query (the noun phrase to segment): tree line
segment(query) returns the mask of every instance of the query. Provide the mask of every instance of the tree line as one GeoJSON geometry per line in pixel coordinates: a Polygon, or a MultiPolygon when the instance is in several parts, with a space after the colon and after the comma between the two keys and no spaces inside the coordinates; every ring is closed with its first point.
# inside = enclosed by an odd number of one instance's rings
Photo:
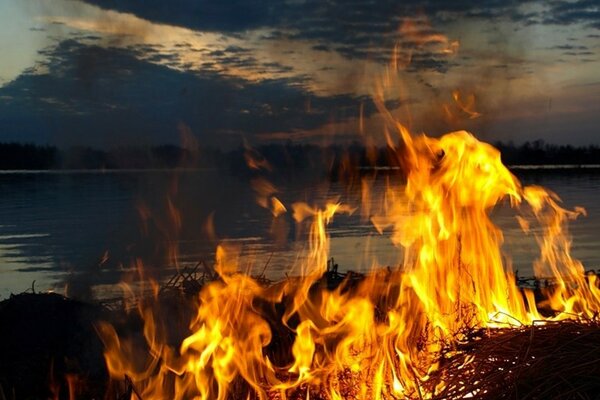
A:
{"type": "Polygon", "coordinates": [[[493,144],[501,151],[502,161],[508,165],[581,165],[600,164],[600,145],[578,146],[549,144],[540,139],[532,142],[526,142],[520,145],[517,145],[511,142],[505,143],[500,141],[493,144]]]}
{"type": "MultiPolygon", "coordinates": [[[[401,161],[392,149],[386,147],[368,148],[357,142],[346,145],[333,145],[325,147],[312,144],[303,144],[289,142],[264,144],[251,149],[243,147],[227,151],[216,148],[183,148],[172,145],[165,145],[146,147],[125,147],[106,150],[101,150],[88,147],[75,147],[63,149],[53,146],[16,143],[0,143],[0,170],[102,169],[197,168],[210,167],[223,168],[236,173],[242,173],[249,170],[248,157],[258,158],[262,166],[280,171],[322,169],[341,171],[358,167],[401,167],[401,161]]],[[[600,147],[596,145],[580,146],[549,144],[540,140],[521,144],[498,142],[493,144],[501,151],[502,161],[507,165],[579,165],[600,164],[600,147]]]]}
{"type": "Polygon", "coordinates": [[[0,170],[19,170],[82,169],[99,170],[122,169],[176,168],[212,166],[221,154],[218,150],[213,150],[203,153],[171,145],[164,145],[148,147],[124,147],[107,150],[103,150],[80,146],[63,149],[53,146],[41,146],[32,144],[10,143],[0,143],[0,170]]]}

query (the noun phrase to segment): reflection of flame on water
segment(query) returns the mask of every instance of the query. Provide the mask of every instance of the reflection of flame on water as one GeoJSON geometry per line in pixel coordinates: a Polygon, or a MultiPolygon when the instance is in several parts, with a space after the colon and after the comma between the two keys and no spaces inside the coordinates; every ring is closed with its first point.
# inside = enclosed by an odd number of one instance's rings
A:
{"type": "MultiPolygon", "coordinates": [[[[318,283],[326,269],[330,246],[326,228],[336,214],[354,212],[350,206],[331,202],[320,208],[298,203],[286,208],[274,195],[278,190],[266,180],[253,180],[259,203],[276,217],[291,210],[297,223],[312,219],[309,237],[309,254],[302,266],[302,276],[268,287],[240,271],[239,250],[218,246],[215,267],[219,279],[202,287],[187,338],[173,344],[167,337],[169,320],[157,318],[159,305],[140,305],[147,352],[141,352],[132,342],[120,338],[113,327],[104,323],[99,329],[106,345],[106,362],[114,380],[130,379],[136,389],[131,398],[156,399],[296,398],[302,392],[302,398],[357,399],[431,398],[446,385],[443,380],[433,385],[424,385],[438,368],[440,349],[464,340],[471,329],[529,325],[535,321],[592,318],[600,308],[600,297],[594,277],[587,277],[580,262],[572,258],[566,222],[585,212],[579,208],[571,212],[561,207],[557,196],[536,185],[523,187],[501,162],[499,151],[462,130],[437,138],[413,135],[385,109],[382,94],[374,99],[388,126],[388,142],[403,169],[402,184],[390,184],[383,198],[373,198],[368,180],[363,180],[363,215],[370,215],[373,224],[380,233],[391,231],[392,242],[403,249],[404,261],[400,269],[374,270],[357,284],[343,284],[331,290],[318,283]],[[503,234],[490,219],[489,213],[498,203],[507,201],[514,208],[524,232],[535,234],[541,253],[533,268],[538,276],[552,277],[558,283],[535,300],[533,291],[518,289],[506,256],[501,253],[503,234]],[[399,145],[391,132],[396,132],[401,139],[399,145]]],[[[472,99],[463,102],[456,93],[454,97],[462,110],[474,118],[472,99]]],[[[253,169],[268,168],[267,161],[247,155],[247,160],[253,169]]],[[[448,44],[447,40],[434,36],[423,39],[448,44]]]]}

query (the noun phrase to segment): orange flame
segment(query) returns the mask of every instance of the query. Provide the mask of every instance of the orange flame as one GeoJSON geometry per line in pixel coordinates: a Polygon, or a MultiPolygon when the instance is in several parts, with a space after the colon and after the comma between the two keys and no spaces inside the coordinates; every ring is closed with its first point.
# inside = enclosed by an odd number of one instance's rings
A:
{"type": "MultiPolygon", "coordinates": [[[[363,216],[371,216],[371,222],[380,233],[391,231],[391,239],[403,255],[403,265],[393,269],[374,269],[361,282],[347,282],[330,289],[321,278],[328,274],[329,240],[326,228],[336,214],[354,212],[350,206],[332,202],[319,209],[300,202],[290,206],[297,224],[310,220],[307,257],[300,261],[300,276],[268,287],[240,271],[239,249],[218,246],[214,269],[220,278],[202,287],[187,337],[173,344],[166,339],[167,321],[157,319],[159,304],[139,306],[144,322],[144,341],[148,349],[145,354],[131,341],[123,341],[112,326],[105,324],[98,327],[106,346],[106,360],[111,376],[119,381],[128,375],[142,399],[223,399],[231,398],[286,399],[294,393],[330,399],[432,398],[445,384],[424,385],[439,367],[439,349],[465,339],[465,333],[474,328],[492,328],[531,324],[537,321],[594,317],[600,309],[600,294],[594,277],[585,276],[583,265],[571,256],[567,222],[585,213],[583,209],[565,210],[556,195],[538,186],[523,186],[501,162],[499,151],[465,131],[451,132],[439,138],[414,135],[385,108],[383,100],[385,81],[378,88],[375,103],[386,122],[386,139],[404,174],[389,185],[383,198],[374,198],[368,178],[362,181],[363,216]],[[556,279],[557,285],[545,291],[541,313],[531,291],[519,289],[502,248],[503,234],[489,216],[494,207],[506,203],[513,208],[525,233],[534,232],[541,252],[534,266],[536,275],[556,279]]],[[[277,216],[287,209],[274,195],[277,191],[268,181],[258,178],[252,182],[260,204],[277,216]]],[[[410,24],[401,28],[418,43],[437,43],[454,52],[455,44],[436,34],[423,34],[410,24]]],[[[248,153],[247,160],[250,168],[269,169],[269,163],[248,153]]],[[[471,102],[462,103],[456,98],[464,111],[473,114],[471,102]]]]}

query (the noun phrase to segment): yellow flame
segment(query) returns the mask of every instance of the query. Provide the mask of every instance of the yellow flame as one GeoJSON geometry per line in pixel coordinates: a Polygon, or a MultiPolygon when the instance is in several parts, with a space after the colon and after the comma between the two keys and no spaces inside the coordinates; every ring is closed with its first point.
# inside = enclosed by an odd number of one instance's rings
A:
{"type": "MultiPolygon", "coordinates": [[[[572,257],[567,222],[585,213],[584,209],[565,210],[556,195],[538,186],[523,186],[501,162],[499,151],[465,131],[451,132],[439,138],[413,134],[384,107],[385,78],[378,87],[374,102],[386,122],[385,135],[392,157],[403,169],[395,181],[391,180],[383,197],[375,198],[370,179],[362,179],[362,215],[369,218],[379,233],[388,233],[403,255],[403,264],[397,268],[372,270],[361,282],[346,282],[331,289],[322,278],[329,273],[330,244],[327,229],[335,215],[352,213],[355,208],[332,201],[321,208],[298,202],[291,206],[292,217],[299,225],[310,221],[307,256],[301,263],[300,276],[269,287],[240,272],[238,250],[219,245],[214,268],[220,279],[206,284],[198,296],[196,314],[189,326],[189,335],[176,345],[168,343],[165,333],[167,321],[158,321],[154,305],[138,307],[145,323],[144,337],[148,351],[143,356],[131,341],[122,341],[115,329],[105,323],[98,327],[106,347],[106,362],[112,378],[121,379],[128,375],[144,399],[165,399],[287,398],[294,390],[310,399],[311,389],[325,391],[328,399],[432,398],[446,383],[426,384],[440,367],[439,350],[466,339],[465,332],[478,328],[510,327],[547,319],[593,318],[600,309],[600,293],[594,276],[586,276],[582,264],[572,257]],[[503,234],[489,216],[498,204],[511,205],[525,234],[534,233],[541,252],[533,267],[537,276],[556,280],[557,284],[543,291],[544,300],[538,304],[532,292],[518,288],[506,254],[502,254],[503,234]],[[547,311],[541,315],[538,305],[547,311]]],[[[252,182],[260,205],[271,210],[275,218],[287,209],[274,195],[277,188],[259,177],[252,182]]],[[[409,24],[401,28],[415,43],[440,45],[442,53],[455,51],[457,44],[440,35],[425,33],[409,24]]],[[[250,168],[269,169],[269,163],[248,152],[247,158],[250,168]]],[[[454,94],[463,111],[473,114],[471,100],[464,103],[454,94]]],[[[399,68],[398,54],[394,56],[393,69],[399,68]]],[[[468,357],[462,367],[469,368],[468,357]]]]}

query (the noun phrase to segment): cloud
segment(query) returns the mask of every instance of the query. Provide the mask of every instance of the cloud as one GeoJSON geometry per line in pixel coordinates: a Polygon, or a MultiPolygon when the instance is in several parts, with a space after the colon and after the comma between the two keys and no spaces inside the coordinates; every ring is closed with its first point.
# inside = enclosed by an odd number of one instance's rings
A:
{"type": "MultiPolygon", "coordinates": [[[[118,43],[121,48],[125,43],[138,49],[141,44],[151,45],[156,50],[150,58],[139,52],[140,58],[184,71],[217,72],[251,81],[266,79],[284,79],[301,80],[314,92],[327,95],[343,93],[370,94],[372,89],[372,79],[365,79],[366,73],[370,76],[382,76],[384,66],[397,56],[408,73],[428,74],[424,79],[433,82],[433,74],[448,74],[466,65],[485,64],[488,60],[457,58],[452,36],[463,28],[467,30],[497,27],[497,43],[491,45],[493,57],[519,55],[524,42],[537,40],[524,32],[522,37],[511,33],[515,27],[546,21],[551,9],[556,3],[487,0],[478,2],[463,0],[452,2],[434,0],[399,2],[388,0],[319,1],[315,0],[256,2],[238,0],[232,5],[214,1],[179,0],[170,4],[168,11],[161,2],[106,1],[88,0],[79,4],[96,11],[84,13],[88,17],[56,17],[47,19],[95,34],[112,35],[118,43]],[[242,10],[253,9],[244,21],[237,24],[238,8],[242,10]],[[205,10],[194,18],[186,14],[195,9],[205,10]],[[261,12],[262,17],[255,19],[254,12],[261,12]],[[205,18],[208,13],[213,17],[209,21],[205,18]],[[466,26],[457,28],[459,21],[466,26]],[[514,23],[507,28],[506,22],[514,23]]],[[[553,62],[560,56],[558,51],[582,51],[580,43],[570,42],[562,48],[557,47],[553,62]]],[[[478,42],[475,34],[465,38],[466,47],[461,55],[473,50],[469,43],[478,42]]],[[[481,37],[490,40],[494,33],[482,32],[481,37]]],[[[540,58],[533,58],[527,63],[535,63],[540,58]]],[[[544,49],[549,45],[542,39],[544,49]]]]}
{"type": "Polygon", "coordinates": [[[149,0],[142,2],[135,1],[101,0],[91,0],[86,2],[108,9],[113,9],[121,12],[132,13],[148,20],[160,22],[207,31],[228,32],[238,32],[272,25],[281,11],[280,7],[284,7],[284,2],[259,2],[244,0],[216,1],[198,0],[200,1],[184,0],[167,1],[159,0],[149,0]]]}
{"type": "Polygon", "coordinates": [[[573,51],[568,51],[561,54],[568,56],[588,56],[595,55],[595,53],[590,51],[581,51],[577,52],[573,51]]]}
{"type": "Polygon", "coordinates": [[[50,25],[58,23],[70,30],[68,37],[90,44],[125,49],[136,55],[139,59],[167,66],[180,71],[204,73],[214,72],[254,82],[272,79],[301,79],[310,86],[310,90],[327,95],[356,91],[366,94],[365,88],[356,90],[361,83],[353,79],[353,85],[346,85],[346,76],[354,74],[358,66],[348,63],[347,59],[334,52],[325,54],[321,51],[313,49],[313,43],[300,41],[292,42],[288,39],[272,39],[278,35],[268,35],[269,39],[264,39],[265,35],[263,31],[247,32],[242,39],[238,35],[200,32],[186,28],[154,23],[129,14],[107,11],[78,2],[83,8],[80,15],[58,16],[47,16],[42,19],[50,25]],[[87,40],[91,36],[101,36],[102,40],[87,40]]]}
{"type": "MultiPolygon", "coordinates": [[[[422,42],[422,38],[440,38],[445,30],[450,37],[460,24],[472,22],[475,28],[504,25],[524,29],[532,25],[582,25],[589,29],[597,25],[598,8],[593,0],[552,1],[485,0],[481,1],[467,0],[448,1],[442,0],[409,1],[383,0],[334,0],[324,2],[320,0],[289,1],[281,0],[258,2],[247,0],[224,2],[213,0],[179,0],[167,3],[157,0],[142,2],[131,0],[85,0],[85,2],[106,9],[114,10],[155,23],[168,24],[215,36],[220,34],[232,43],[213,47],[201,58],[189,54],[193,49],[178,49],[180,67],[189,70],[212,70],[250,80],[260,79],[265,75],[277,79],[302,79],[314,91],[329,95],[344,91],[367,95],[373,84],[360,77],[361,69],[375,76],[383,74],[374,67],[361,67],[360,62],[385,66],[399,53],[402,60],[411,60],[405,72],[420,74],[449,74],[463,66],[475,63],[465,59],[457,59],[454,52],[448,50],[453,38],[447,37],[444,41],[422,42]],[[402,29],[408,24],[413,26],[412,30],[402,29]]],[[[568,44],[549,49],[556,51],[553,61],[557,60],[562,52],[573,53],[591,60],[593,54],[583,54],[584,45],[571,40],[568,44]]],[[[529,36],[520,39],[505,32],[493,48],[517,48],[525,42],[538,40],[529,36]]],[[[168,64],[176,68],[177,59],[168,64]]],[[[465,42],[478,40],[470,37],[465,42]]],[[[196,52],[200,46],[192,46],[196,52]]]]}
{"type": "Polygon", "coordinates": [[[506,20],[528,25],[536,23],[558,24],[562,25],[583,23],[599,28],[599,6],[595,0],[557,0],[550,2],[541,1],[495,0],[459,0],[455,1],[437,0],[412,0],[401,2],[393,0],[337,0],[324,2],[319,0],[291,1],[280,0],[270,1],[237,0],[225,2],[214,0],[180,0],[168,2],[153,0],[141,2],[133,0],[84,0],[88,3],[109,9],[132,13],[146,19],[205,31],[238,33],[261,28],[281,30],[285,29],[297,31],[295,37],[314,39],[324,42],[348,45],[361,42],[367,43],[373,38],[393,34],[403,19],[424,15],[436,22],[447,22],[462,18],[475,18],[491,21],[506,20]]]}
{"type": "Polygon", "coordinates": [[[549,3],[550,7],[543,15],[543,22],[547,24],[567,25],[576,24],[583,24],[596,29],[600,29],[600,4],[595,0],[578,0],[572,1],[558,0],[549,3]]]}
{"type": "MultiPolygon", "coordinates": [[[[274,79],[252,82],[211,72],[200,73],[174,70],[162,65],[153,64],[137,58],[134,49],[118,49],[84,44],[69,39],[46,51],[47,62],[30,71],[0,89],[0,121],[1,141],[13,140],[106,146],[122,144],[174,142],[179,122],[185,122],[201,139],[201,143],[225,146],[239,145],[241,135],[252,141],[259,134],[315,129],[328,122],[356,116],[359,105],[365,98],[346,95],[318,96],[306,89],[301,80],[289,79],[274,79]]],[[[155,48],[136,49],[148,56],[155,48]]],[[[374,113],[374,107],[365,107],[365,114],[374,113]]],[[[276,64],[264,68],[282,68],[276,64]]]]}
{"type": "Polygon", "coordinates": [[[559,21],[551,21],[553,9],[559,10],[563,2],[513,1],[492,0],[451,2],[436,0],[398,2],[385,0],[282,1],[260,2],[237,0],[233,3],[187,0],[138,2],[130,0],[69,2],[73,9],[64,13],[54,10],[35,20],[44,24],[55,45],[42,53],[44,61],[0,89],[0,114],[1,140],[21,134],[40,142],[54,136],[66,143],[78,142],[105,145],[122,142],[173,142],[179,121],[187,123],[207,143],[233,145],[242,134],[250,138],[317,138],[326,126],[343,126],[351,135],[359,104],[372,94],[378,78],[396,74],[386,67],[395,59],[401,76],[387,90],[388,97],[419,98],[422,102],[411,106],[414,115],[426,115],[446,102],[453,89],[471,86],[478,98],[492,105],[522,97],[539,96],[568,79],[588,80],[595,57],[594,34],[588,34],[590,15],[584,0],[576,0],[576,9],[584,11],[559,21]],[[555,24],[580,24],[566,33],[554,28],[555,24]],[[552,26],[527,28],[532,23],[552,26]],[[460,50],[454,41],[455,37],[462,40],[460,50]],[[568,66],[568,73],[558,73],[568,66]]]}
{"type": "Polygon", "coordinates": [[[588,48],[587,46],[579,45],[573,45],[568,44],[564,45],[558,45],[550,47],[547,49],[554,50],[587,50],[588,48]]]}
{"type": "MultiPolygon", "coordinates": [[[[396,1],[386,0],[364,0],[323,2],[318,0],[257,2],[246,0],[238,0],[233,2],[181,0],[167,3],[155,0],[145,2],[129,1],[110,1],[89,0],[85,2],[107,9],[117,10],[122,13],[131,13],[141,18],[155,22],[183,27],[202,32],[223,33],[230,37],[243,39],[250,31],[261,31],[260,40],[286,40],[294,42],[309,41],[314,49],[320,51],[339,50],[345,57],[367,59],[387,63],[389,59],[389,52],[397,42],[402,41],[404,35],[398,29],[406,20],[423,21],[422,15],[430,15],[434,18],[450,11],[454,12],[460,9],[449,5],[445,2],[432,1],[423,5],[418,2],[407,2],[400,4],[396,1]]],[[[422,25],[423,34],[432,29],[427,25],[422,25]]],[[[483,10],[480,6],[475,7],[471,6],[471,10],[483,10]]],[[[410,46],[410,41],[402,44],[410,46]]]]}

